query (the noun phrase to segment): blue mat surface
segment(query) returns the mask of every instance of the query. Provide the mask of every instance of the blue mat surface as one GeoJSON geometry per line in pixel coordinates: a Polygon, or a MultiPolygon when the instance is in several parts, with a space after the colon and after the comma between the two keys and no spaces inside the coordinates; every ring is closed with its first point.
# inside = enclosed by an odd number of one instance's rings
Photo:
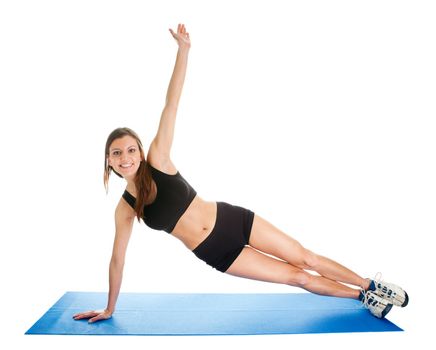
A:
{"type": "Polygon", "coordinates": [[[72,317],[75,313],[98,308],[105,308],[108,293],[86,292],[66,292],[25,334],[90,335],[234,335],[281,334],[399,331],[403,330],[386,319],[381,320],[374,317],[355,300],[320,296],[308,293],[274,294],[165,294],[123,293],[119,295],[116,311],[111,319],[91,324],[85,320],[75,321],[72,317]]]}

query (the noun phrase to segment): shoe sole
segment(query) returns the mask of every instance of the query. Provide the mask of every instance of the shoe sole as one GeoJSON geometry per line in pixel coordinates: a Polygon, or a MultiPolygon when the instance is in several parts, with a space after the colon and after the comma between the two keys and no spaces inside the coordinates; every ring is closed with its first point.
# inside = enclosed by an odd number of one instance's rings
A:
{"type": "Polygon", "coordinates": [[[409,299],[407,292],[405,292],[405,300],[401,306],[402,307],[404,307],[408,305],[409,299]]]}
{"type": "Polygon", "coordinates": [[[401,305],[400,302],[398,300],[394,299],[391,302],[394,304],[392,305],[398,306],[403,308],[404,307],[408,305],[409,299],[407,292],[404,291],[404,295],[405,294],[403,303],[401,305]]]}
{"type": "Polygon", "coordinates": [[[389,312],[392,308],[393,304],[388,304],[385,309],[384,309],[382,313],[381,318],[384,318],[389,312]]]}

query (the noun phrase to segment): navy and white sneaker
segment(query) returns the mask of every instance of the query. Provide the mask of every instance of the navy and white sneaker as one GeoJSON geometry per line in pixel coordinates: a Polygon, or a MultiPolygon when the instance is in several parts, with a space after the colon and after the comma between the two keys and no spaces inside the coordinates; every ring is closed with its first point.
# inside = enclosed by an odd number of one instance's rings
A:
{"type": "Polygon", "coordinates": [[[403,289],[398,286],[394,284],[385,282],[381,280],[381,273],[377,273],[374,279],[370,283],[369,291],[372,291],[380,297],[386,300],[396,306],[404,307],[408,304],[409,298],[407,293],[403,289]]]}
{"type": "Polygon", "coordinates": [[[379,296],[372,291],[367,291],[361,290],[360,300],[362,301],[363,306],[369,310],[371,314],[380,319],[385,317],[392,308],[393,304],[389,302],[385,299],[379,296]]]}

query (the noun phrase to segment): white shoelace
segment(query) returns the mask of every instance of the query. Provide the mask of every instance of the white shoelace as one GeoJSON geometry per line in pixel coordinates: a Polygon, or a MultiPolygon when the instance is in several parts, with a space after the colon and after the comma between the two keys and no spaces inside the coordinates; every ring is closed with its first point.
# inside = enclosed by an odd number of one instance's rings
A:
{"type": "MultiPolygon", "coordinates": [[[[374,278],[375,287],[383,292],[382,288],[379,287],[379,283],[380,284],[390,290],[397,295],[401,295],[403,292],[403,290],[398,286],[391,283],[388,283],[382,280],[382,273],[378,271],[374,278]]],[[[389,297],[394,297],[393,295],[389,297]]]]}
{"type": "Polygon", "coordinates": [[[373,280],[374,280],[375,283],[379,283],[382,282],[382,274],[381,272],[377,272],[373,280]]]}

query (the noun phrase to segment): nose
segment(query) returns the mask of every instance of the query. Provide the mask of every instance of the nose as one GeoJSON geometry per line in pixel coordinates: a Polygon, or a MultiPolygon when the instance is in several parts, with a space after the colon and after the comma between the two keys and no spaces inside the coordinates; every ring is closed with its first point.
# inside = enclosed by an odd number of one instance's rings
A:
{"type": "Polygon", "coordinates": [[[127,156],[124,152],[124,154],[122,154],[120,158],[121,162],[125,162],[127,160],[127,156]]]}

